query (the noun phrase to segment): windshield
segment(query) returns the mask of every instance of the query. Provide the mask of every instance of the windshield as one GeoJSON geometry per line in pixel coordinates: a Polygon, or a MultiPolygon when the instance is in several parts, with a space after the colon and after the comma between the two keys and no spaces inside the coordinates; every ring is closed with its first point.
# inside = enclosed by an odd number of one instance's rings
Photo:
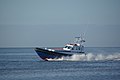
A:
{"type": "Polygon", "coordinates": [[[65,46],[65,48],[69,49],[73,48],[70,46],[65,46]]]}

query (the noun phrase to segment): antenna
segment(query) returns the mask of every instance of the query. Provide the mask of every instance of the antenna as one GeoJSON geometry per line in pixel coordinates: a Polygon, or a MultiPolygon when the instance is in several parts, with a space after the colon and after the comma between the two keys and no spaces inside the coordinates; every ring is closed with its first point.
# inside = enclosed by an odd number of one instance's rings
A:
{"type": "Polygon", "coordinates": [[[83,43],[81,42],[85,42],[85,41],[82,34],[81,33],[81,38],[80,42],[83,43]]]}
{"type": "Polygon", "coordinates": [[[75,37],[75,43],[80,43],[80,37],[75,37]]]}
{"type": "Polygon", "coordinates": [[[83,44],[82,43],[86,41],[84,40],[82,35],[79,37],[75,37],[75,43],[83,44]]]}

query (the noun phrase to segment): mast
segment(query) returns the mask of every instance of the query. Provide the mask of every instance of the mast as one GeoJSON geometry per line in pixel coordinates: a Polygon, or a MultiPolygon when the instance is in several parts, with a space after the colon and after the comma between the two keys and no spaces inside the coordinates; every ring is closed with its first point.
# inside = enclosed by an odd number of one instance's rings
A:
{"type": "Polygon", "coordinates": [[[80,49],[81,51],[79,52],[84,52],[84,48],[83,43],[84,42],[86,41],[84,40],[82,35],[79,37],[75,37],[75,42],[76,44],[80,44],[80,49]]]}
{"type": "Polygon", "coordinates": [[[80,43],[80,37],[75,37],[75,43],[80,43]]]}
{"type": "Polygon", "coordinates": [[[84,41],[85,43],[85,41],[82,36],[80,37],[75,37],[75,43],[77,43],[82,44],[84,41]]]}

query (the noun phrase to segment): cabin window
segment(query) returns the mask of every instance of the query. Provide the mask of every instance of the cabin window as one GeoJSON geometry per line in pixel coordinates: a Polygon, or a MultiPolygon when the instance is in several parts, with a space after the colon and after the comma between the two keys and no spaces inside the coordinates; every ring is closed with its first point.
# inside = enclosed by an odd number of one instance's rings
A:
{"type": "Polygon", "coordinates": [[[74,48],[71,49],[74,50],[74,48]]]}
{"type": "Polygon", "coordinates": [[[80,47],[79,46],[75,46],[71,49],[74,50],[80,50],[80,47]]]}
{"type": "Polygon", "coordinates": [[[80,51],[80,46],[79,49],[80,51]]]}
{"type": "Polygon", "coordinates": [[[76,50],[76,46],[75,47],[74,45],[73,50],[76,50]]]}
{"type": "Polygon", "coordinates": [[[70,45],[69,47],[68,45],[68,49],[71,49],[70,45]]]}
{"type": "Polygon", "coordinates": [[[80,47],[76,46],[76,50],[79,50],[79,48],[80,47]]]}
{"type": "Polygon", "coordinates": [[[68,46],[65,46],[66,49],[68,46]]]}
{"type": "Polygon", "coordinates": [[[65,46],[65,48],[69,49],[73,48],[70,46],[65,46]]]}

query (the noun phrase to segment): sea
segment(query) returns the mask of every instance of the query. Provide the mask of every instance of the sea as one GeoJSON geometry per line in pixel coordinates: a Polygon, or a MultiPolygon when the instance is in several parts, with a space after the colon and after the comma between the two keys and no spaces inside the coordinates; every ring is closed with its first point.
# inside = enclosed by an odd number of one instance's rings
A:
{"type": "Polygon", "coordinates": [[[85,50],[84,50],[86,54],[76,55],[74,55],[70,57],[63,57],[62,59],[47,61],[43,61],[37,54],[34,50],[34,48],[0,48],[0,80],[120,80],[120,47],[86,47],[85,50]]]}

